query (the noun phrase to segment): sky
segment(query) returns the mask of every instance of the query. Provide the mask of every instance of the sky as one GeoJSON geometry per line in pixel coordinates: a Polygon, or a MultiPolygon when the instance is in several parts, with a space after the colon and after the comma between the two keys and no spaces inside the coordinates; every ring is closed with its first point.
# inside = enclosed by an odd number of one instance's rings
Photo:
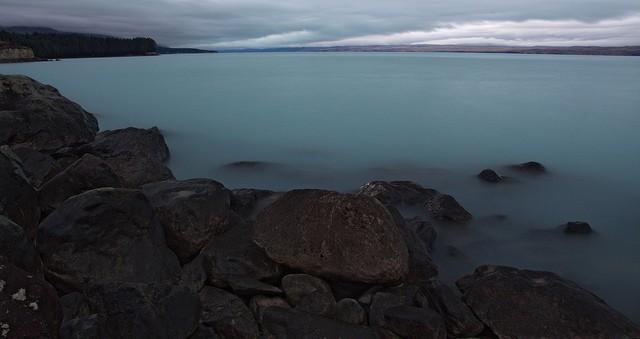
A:
{"type": "Polygon", "coordinates": [[[128,38],[141,36],[154,38],[158,43],[174,47],[188,47],[221,49],[307,46],[314,47],[354,45],[464,44],[528,46],[613,46],[640,45],[640,0],[276,0],[0,0],[0,26],[42,26],[64,31],[105,34],[128,38]]]}

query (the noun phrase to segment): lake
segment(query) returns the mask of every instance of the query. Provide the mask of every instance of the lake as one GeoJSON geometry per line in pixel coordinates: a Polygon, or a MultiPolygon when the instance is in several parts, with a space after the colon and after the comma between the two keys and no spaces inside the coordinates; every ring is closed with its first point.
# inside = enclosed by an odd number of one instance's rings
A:
{"type": "MultiPolygon", "coordinates": [[[[249,187],[282,191],[297,188],[322,188],[350,192],[370,180],[409,180],[454,196],[475,218],[466,224],[433,223],[438,233],[433,255],[440,268],[440,279],[450,284],[480,264],[498,264],[554,272],[592,291],[640,324],[640,245],[640,57],[422,53],[222,53],[218,54],[69,60],[52,62],[0,65],[0,74],[24,74],[55,87],[98,117],[102,130],[122,128],[159,126],[173,154],[169,165],[178,179],[209,177],[231,188],[249,187]],[[596,232],[587,236],[566,236],[557,227],[572,220],[588,221],[596,232]],[[507,165],[538,160],[549,170],[547,175],[529,176],[508,170],[507,165]],[[510,183],[487,184],[474,177],[486,167],[513,178],[510,183]],[[242,161],[258,162],[259,166],[230,170],[227,164],[242,161]]],[[[402,208],[405,217],[426,214],[419,208],[402,208]]]]}

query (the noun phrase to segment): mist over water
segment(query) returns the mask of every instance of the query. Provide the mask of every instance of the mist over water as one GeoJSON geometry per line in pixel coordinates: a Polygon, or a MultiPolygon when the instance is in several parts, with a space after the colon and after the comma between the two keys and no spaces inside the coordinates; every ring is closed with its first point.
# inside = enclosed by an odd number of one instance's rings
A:
{"type": "MultiPolygon", "coordinates": [[[[230,188],[250,187],[282,191],[297,188],[323,188],[349,192],[370,180],[411,180],[454,196],[475,218],[467,224],[434,223],[438,233],[433,255],[443,281],[451,283],[480,264],[497,264],[556,272],[595,293],[640,324],[640,268],[640,174],[640,57],[618,57],[481,54],[343,53],[257,53],[65,60],[57,62],[0,65],[0,74],[24,74],[53,86],[97,116],[102,130],[122,128],[159,126],[173,154],[169,165],[178,179],[210,177],[230,188]],[[510,171],[506,165],[535,160],[547,166],[549,174],[532,176],[510,171]],[[588,221],[597,233],[586,236],[567,236],[557,227],[572,220],[588,221]],[[485,167],[512,178],[511,182],[491,185],[474,178],[485,167]],[[251,166],[225,166],[240,161],[257,162],[251,166]]],[[[418,207],[401,207],[404,217],[426,214],[418,207]]]]}

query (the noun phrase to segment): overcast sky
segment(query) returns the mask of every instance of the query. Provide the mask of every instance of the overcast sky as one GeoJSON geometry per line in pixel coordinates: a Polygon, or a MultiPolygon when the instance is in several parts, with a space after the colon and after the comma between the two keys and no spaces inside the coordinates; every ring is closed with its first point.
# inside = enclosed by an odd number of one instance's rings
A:
{"type": "Polygon", "coordinates": [[[125,37],[147,36],[172,47],[225,48],[394,44],[480,44],[531,45],[594,45],[607,46],[640,45],[640,0],[276,0],[0,0],[0,26],[44,26],[66,31],[99,33],[125,37]]]}

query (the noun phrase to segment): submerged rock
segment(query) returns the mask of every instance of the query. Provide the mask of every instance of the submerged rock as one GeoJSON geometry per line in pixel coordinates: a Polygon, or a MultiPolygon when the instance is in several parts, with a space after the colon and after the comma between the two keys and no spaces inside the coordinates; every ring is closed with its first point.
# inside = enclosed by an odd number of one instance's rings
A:
{"type": "Polygon", "coordinates": [[[545,166],[538,162],[533,161],[527,162],[515,165],[511,165],[508,167],[514,170],[526,173],[535,174],[539,174],[546,173],[547,171],[545,167],[545,166]]]}
{"type": "Polygon", "coordinates": [[[478,178],[482,180],[487,182],[496,183],[500,182],[504,180],[504,177],[501,176],[491,169],[484,169],[478,174],[478,178]]]}
{"type": "Polygon", "coordinates": [[[252,237],[255,242],[275,261],[317,276],[342,280],[372,283],[394,284],[400,282],[408,270],[408,253],[407,246],[396,226],[393,218],[382,204],[371,197],[320,190],[294,190],[284,194],[276,201],[259,212],[256,218],[256,224],[252,237]]]}
{"type": "Polygon", "coordinates": [[[510,267],[487,265],[478,267],[473,274],[459,279],[456,283],[463,295],[463,301],[472,309],[476,316],[501,338],[537,337],[556,338],[633,338],[640,337],[640,328],[626,317],[616,311],[599,298],[571,281],[562,278],[550,272],[523,270],[510,267]]]}
{"type": "Polygon", "coordinates": [[[415,182],[409,181],[393,181],[389,182],[383,181],[372,181],[361,186],[358,193],[373,197],[385,204],[405,204],[409,205],[418,203],[422,203],[438,193],[437,190],[425,188],[415,182]]]}
{"type": "Polygon", "coordinates": [[[62,96],[54,87],[42,84],[26,76],[8,75],[0,75],[0,144],[7,144],[13,147],[24,147],[36,150],[53,150],[63,147],[87,143],[93,141],[98,131],[98,122],[92,114],[87,112],[79,105],[62,96]]]}
{"type": "Polygon", "coordinates": [[[573,234],[588,234],[592,233],[592,229],[589,223],[581,221],[570,221],[565,224],[563,229],[564,233],[573,234]]]}
{"type": "Polygon", "coordinates": [[[64,292],[81,291],[89,280],[106,281],[122,281],[138,283],[176,283],[180,273],[180,268],[176,256],[166,247],[162,227],[154,215],[152,209],[144,195],[139,191],[123,189],[101,188],[82,193],[67,200],[38,226],[37,248],[41,255],[45,268],[45,276],[58,290],[64,292]]]}

